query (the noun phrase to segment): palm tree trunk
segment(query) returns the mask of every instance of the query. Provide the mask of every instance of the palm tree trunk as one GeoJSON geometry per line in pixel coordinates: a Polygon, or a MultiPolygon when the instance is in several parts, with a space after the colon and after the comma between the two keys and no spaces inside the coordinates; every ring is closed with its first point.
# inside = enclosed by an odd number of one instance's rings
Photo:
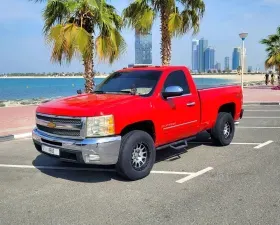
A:
{"type": "Polygon", "coordinates": [[[84,59],[84,70],[85,88],[85,92],[88,93],[93,92],[94,82],[94,73],[93,66],[94,68],[93,55],[93,37],[92,40],[91,46],[88,47],[91,48],[90,52],[84,59]]]}
{"type": "Polygon", "coordinates": [[[161,53],[162,65],[170,65],[171,57],[171,38],[168,27],[168,22],[169,16],[167,7],[163,4],[161,8],[161,53]]]}

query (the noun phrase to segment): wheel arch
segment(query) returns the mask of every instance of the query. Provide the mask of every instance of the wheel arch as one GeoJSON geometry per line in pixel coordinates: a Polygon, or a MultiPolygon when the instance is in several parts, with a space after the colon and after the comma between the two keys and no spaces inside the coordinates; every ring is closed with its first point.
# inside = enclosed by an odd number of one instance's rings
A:
{"type": "Polygon", "coordinates": [[[121,131],[121,136],[123,136],[129,132],[130,132],[134,130],[139,130],[147,132],[150,135],[154,141],[155,143],[156,141],[156,137],[155,126],[152,120],[142,120],[144,121],[139,121],[128,125],[124,127],[121,131]]]}
{"type": "Polygon", "coordinates": [[[226,112],[231,114],[233,118],[235,118],[236,112],[236,107],[235,103],[232,102],[224,104],[219,107],[218,113],[222,112],[226,112]]]}

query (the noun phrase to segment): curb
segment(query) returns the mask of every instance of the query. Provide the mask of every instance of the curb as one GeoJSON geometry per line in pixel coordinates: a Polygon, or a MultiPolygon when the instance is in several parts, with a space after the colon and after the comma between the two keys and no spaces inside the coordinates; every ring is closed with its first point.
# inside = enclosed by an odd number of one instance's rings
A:
{"type": "Polygon", "coordinates": [[[27,133],[12,135],[0,136],[0,142],[2,142],[14,140],[25,138],[31,137],[32,135],[32,133],[30,132],[28,133],[27,133]]]}
{"type": "Polygon", "coordinates": [[[280,102],[244,102],[243,105],[272,105],[270,106],[274,105],[272,106],[280,105],[280,102]]]}

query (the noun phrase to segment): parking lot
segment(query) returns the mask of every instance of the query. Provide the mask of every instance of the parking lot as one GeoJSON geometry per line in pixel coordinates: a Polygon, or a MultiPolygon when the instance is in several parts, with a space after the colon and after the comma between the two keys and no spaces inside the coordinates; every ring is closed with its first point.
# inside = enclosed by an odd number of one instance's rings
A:
{"type": "Polygon", "coordinates": [[[131,224],[255,224],[280,224],[280,106],[256,106],[252,105],[245,107],[244,117],[237,127],[233,143],[227,147],[218,147],[212,146],[207,133],[202,133],[195,142],[189,144],[187,149],[178,151],[169,149],[157,151],[157,161],[151,174],[144,179],[132,182],[126,181],[116,175],[113,167],[80,166],[62,162],[44,155],[40,155],[33,146],[31,138],[0,143],[0,224],[131,224]]]}

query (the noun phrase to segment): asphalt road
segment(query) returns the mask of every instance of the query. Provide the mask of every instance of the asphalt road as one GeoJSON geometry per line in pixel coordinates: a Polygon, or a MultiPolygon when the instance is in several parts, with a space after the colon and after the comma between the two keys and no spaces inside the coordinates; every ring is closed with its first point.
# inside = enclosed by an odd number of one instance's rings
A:
{"type": "Polygon", "coordinates": [[[280,107],[274,106],[247,106],[245,110],[244,118],[236,130],[236,134],[232,145],[220,148],[212,146],[209,142],[207,134],[201,134],[197,141],[202,143],[190,144],[186,150],[180,152],[168,149],[157,152],[157,162],[153,169],[153,173],[146,178],[135,182],[128,182],[123,180],[115,174],[112,167],[98,167],[109,171],[98,172],[92,170],[96,167],[88,167],[80,172],[81,166],[64,163],[37,153],[32,144],[31,139],[4,142],[0,144],[0,224],[56,224],[123,224],[220,224],[280,224],[280,130],[280,107]],[[65,166],[65,170],[58,169],[65,166]],[[171,171],[175,174],[167,173],[171,171]]]}

